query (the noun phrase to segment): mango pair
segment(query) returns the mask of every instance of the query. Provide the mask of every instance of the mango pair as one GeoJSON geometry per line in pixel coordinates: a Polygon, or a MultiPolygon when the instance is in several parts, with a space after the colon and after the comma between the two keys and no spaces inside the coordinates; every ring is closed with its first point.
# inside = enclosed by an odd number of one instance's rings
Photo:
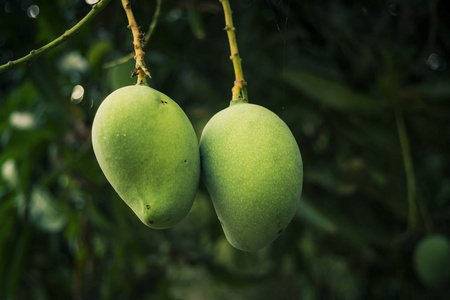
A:
{"type": "Polygon", "coordinates": [[[261,106],[245,103],[236,103],[216,114],[205,127],[199,145],[193,127],[182,109],[169,97],[147,86],[140,85],[121,88],[109,95],[100,106],[95,117],[92,130],[93,148],[101,169],[112,186],[144,224],[152,228],[162,229],[174,226],[187,215],[195,198],[201,171],[206,186],[211,196],[213,204],[228,241],[236,248],[245,251],[256,251],[267,246],[282,233],[293,217],[301,195],[303,175],[301,155],[295,139],[287,126],[278,116],[261,106]]]}

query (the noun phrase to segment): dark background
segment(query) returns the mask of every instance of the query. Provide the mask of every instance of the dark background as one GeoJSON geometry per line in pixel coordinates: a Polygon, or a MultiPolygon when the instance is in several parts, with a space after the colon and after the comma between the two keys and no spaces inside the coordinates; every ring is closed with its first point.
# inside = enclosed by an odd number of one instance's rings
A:
{"type": "MultiPolygon", "coordinates": [[[[250,101],[268,108],[278,114],[290,127],[298,142],[304,162],[304,190],[297,214],[282,236],[267,248],[256,253],[245,253],[234,249],[226,242],[206,190],[202,183],[190,214],[176,228],[160,231],[145,227],[108,184],[97,163],[91,146],[90,133],[93,117],[102,100],[116,88],[136,81],[128,77],[133,67],[129,65],[106,69],[102,65],[132,52],[131,33],[120,1],[113,0],[94,20],[66,42],[30,64],[0,74],[0,298],[5,299],[424,299],[448,299],[449,288],[428,288],[416,276],[413,263],[414,248],[423,237],[436,232],[450,236],[450,23],[450,9],[444,0],[354,1],[235,0],[231,3],[250,101]],[[77,84],[84,88],[83,99],[71,97],[77,84]]],[[[165,0],[158,24],[146,50],[146,61],[152,76],[150,85],[174,99],[186,112],[199,136],[208,119],[229,104],[234,77],[221,4],[214,0],[165,0]]],[[[16,59],[49,42],[77,23],[91,8],[84,1],[66,0],[0,0],[0,64],[16,59]],[[40,8],[37,18],[27,17],[27,9],[34,4],[40,8]]],[[[151,21],[156,1],[131,1],[138,24],[146,31],[151,21]]]]}

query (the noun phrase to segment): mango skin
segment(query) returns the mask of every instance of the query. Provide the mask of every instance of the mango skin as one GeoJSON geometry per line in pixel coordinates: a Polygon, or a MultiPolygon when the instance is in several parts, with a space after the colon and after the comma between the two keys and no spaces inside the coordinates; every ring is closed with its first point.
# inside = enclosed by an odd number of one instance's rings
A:
{"type": "Polygon", "coordinates": [[[417,245],[414,252],[413,261],[415,271],[417,276],[425,286],[434,289],[440,288],[450,283],[450,240],[445,235],[439,234],[433,234],[422,239],[417,245]]]}
{"type": "Polygon", "coordinates": [[[127,86],[113,92],[101,104],[94,119],[92,130],[92,140],[94,152],[101,168],[107,179],[119,195],[135,213],[144,224],[154,229],[162,229],[174,226],[186,216],[192,205],[197,191],[200,174],[200,164],[198,141],[191,123],[181,108],[169,97],[147,86],[127,86]]]}
{"type": "Polygon", "coordinates": [[[294,215],[301,196],[303,177],[303,164],[299,148],[295,139],[288,127],[277,115],[262,106],[245,103],[237,103],[219,112],[211,118],[204,128],[200,141],[200,149],[202,176],[206,186],[211,196],[214,207],[222,226],[225,235],[230,244],[239,250],[248,251],[256,251],[267,246],[280,235],[283,230],[288,226],[294,215]]]}

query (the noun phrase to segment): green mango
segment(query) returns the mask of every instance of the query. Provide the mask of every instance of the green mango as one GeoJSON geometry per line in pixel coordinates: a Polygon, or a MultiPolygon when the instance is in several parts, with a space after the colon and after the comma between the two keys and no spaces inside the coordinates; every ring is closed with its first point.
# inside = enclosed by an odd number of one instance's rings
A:
{"type": "Polygon", "coordinates": [[[107,179],[119,195],[128,205],[145,225],[157,229],[162,229],[172,227],[184,218],[190,210],[197,191],[200,174],[200,161],[197,137],[188,118],[180,107],[171,99],[162,93],[147,86],[126,86],[113,92],[101,104],[94,119],[92,130],[92,140],[94,152],[101,168],[107,179]]]}
{"type": "Polygon", "coordinates": [[[426,287],[433,288],[439,288],[447,284],[450,284],[450,241],[445,235],[439,234],[434,234],[423,238],[417,245],[414,252],[413,261],[415,271],[417,276],[426,287]]]}
{"type": "Polygon", "coordinates": [[[267,246],[280,235],[290,222],[294,215],[301,196],[303,177],[303,166],[300,151],[296,141],[287,125],[275,114],[262,106],[245,103],[235,103],[214,115],[204,128],[200,141],[201,168],[204,182],[211,196],[214,207],[228,242],[236,248],[245,251],[256,251],[267,246]]]}

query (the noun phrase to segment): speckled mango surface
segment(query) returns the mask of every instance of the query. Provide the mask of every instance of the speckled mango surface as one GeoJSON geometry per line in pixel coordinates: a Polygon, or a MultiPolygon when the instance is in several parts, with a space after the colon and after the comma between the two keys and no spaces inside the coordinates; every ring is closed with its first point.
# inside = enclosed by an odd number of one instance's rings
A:
{"type": "Polygon", "coordinates": [[[184,218],[190,210],[197,191],[200,172],[199,152],[197,138],[193,128],[188,118],[180,107],[171,99],[165,95],[147,86],[128,86],[116,90],[105,99],[100,106],[94,119],[92,131],[92,141],[95,154],[99,164],[107,179],[119,195],[135,213],[144,224],[152,228],[161,229],[172,227],[184,218]]]}
{"type": "Polygon", "coordinates": [[[256,251],[267,246],[280,235],[290,222],[294,215],[301,196],[303,177],[303,167],[301,155],[296,141],[287,125],[275,114],[262,106],[239,102],[219,112],[208,122],[203,131],[200,143],[200,151],[202,166],[202,175],[206,186],[211,196],[215,210],[221,223],[226,237],[232,246],[243,251],[256,251]]]}

